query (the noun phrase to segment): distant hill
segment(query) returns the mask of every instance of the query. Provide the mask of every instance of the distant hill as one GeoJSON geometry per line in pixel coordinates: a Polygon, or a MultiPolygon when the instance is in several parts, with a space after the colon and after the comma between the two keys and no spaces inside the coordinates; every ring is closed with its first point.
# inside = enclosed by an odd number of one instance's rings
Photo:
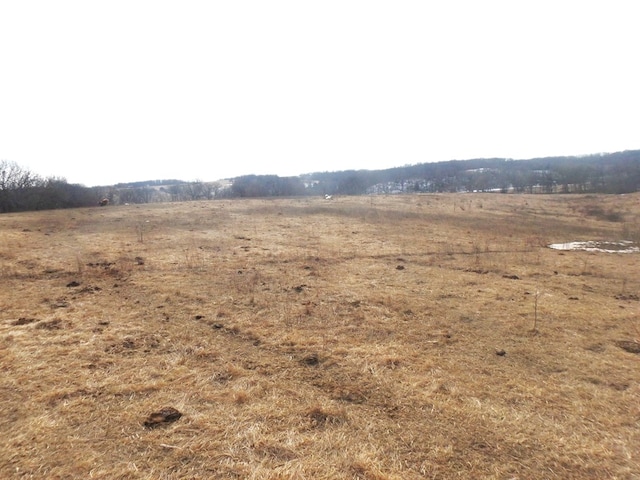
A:
{"type": "Polygon", "coordinates": [[[619,194],[640,191],[640,149],[619,152],[577,156],[549,157],[520,160],[498,158],[458,160],[410,165],[380,170],[354,170],[310,173],[292,177],[280,177],[276,175],[249,175],[212,182],[172,180],[151,180],[88,188],[81,185],[69,184],[62,178],[43,178],[11,162],[0,160],[0,213],[34,210],[93,206],[101,203],[105,205],[227,198],[299,196],[310,195],[344,195],[458,192],[545,193],[606,193],[619,194]]]}
{"type": "Polygon", "coordinates": [[[150,180],[133,182],[123,183],[119,183],[113,186],[117,188],[130,188],[153,187],[166,186],[182,184],[187,183],[186,181],[174,179],[166,180],[150,180]]]}
{"type": "Polygon", "coordinates": [[[217,197],[232,198],[313,195],[340,195],[461,192],[548,193],[626,193],[640,190],[640,149],[620,152],[577,156],[546,157],[520,160],[501,158],[485,158],[424,163],[379,170],[352,170],[308,173],[291,177],[280,177],[276,175],[247,175],[214,182],[187,182],[179,180],[150,180],[141,182],[121,183],[111,187],[120,190],[129,189],[127,196],[138,204],[140,195],[135,195],[135,189],[151,188],[169,193],[162,200],[190,200],[217,197]]]}
{"type": "Polygon", "coordinates": [[[328,194],[379,194],[425,192],[475,192],[556,193],[590,192],[611,193],[625,193],[638,191],[640,187],[640,150],[582,156],[549,157],[520,160],[498,158],[444,161],[433,163],[424,163],[381,170],[355,170],[336,172],[319,172],[302,175],[301,179],[307,190],[328,194]]]}

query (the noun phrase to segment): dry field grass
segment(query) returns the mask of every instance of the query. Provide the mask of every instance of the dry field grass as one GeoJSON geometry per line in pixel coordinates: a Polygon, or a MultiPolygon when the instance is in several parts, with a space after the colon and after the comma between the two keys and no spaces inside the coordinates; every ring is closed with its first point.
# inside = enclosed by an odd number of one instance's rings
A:
{"type": "Polygon", "coordinates": [[[471,479],[640,479],[640,255],[551,250],[546,244],[579,240],[640,240],[640,196],[529,196],[471,194],[317,199],[240,200],[115,207],[0,215],[0,478],[49,479],[471,479]],[[176,421],[145,426],[148,415],[170,406],[183,413],[176,421]]]}

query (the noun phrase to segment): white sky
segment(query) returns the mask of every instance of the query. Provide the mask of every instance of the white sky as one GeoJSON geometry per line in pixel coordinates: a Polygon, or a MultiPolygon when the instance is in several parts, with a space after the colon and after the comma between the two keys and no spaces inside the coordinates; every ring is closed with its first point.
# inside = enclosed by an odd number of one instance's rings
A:
{"type": "Polygon", "coordinates": [[[424,162],[485,157],[533,158],[537,156],[587,154],[640,148],[640,1],[505,0],[379,1],[231,0],[174,1],[0,0],[0,160],[12,161],[43,176],[57,176],[89,186],[150,179],[212,180],[251,173],[286,175],[348,169],[376,169],[424,162]]]}

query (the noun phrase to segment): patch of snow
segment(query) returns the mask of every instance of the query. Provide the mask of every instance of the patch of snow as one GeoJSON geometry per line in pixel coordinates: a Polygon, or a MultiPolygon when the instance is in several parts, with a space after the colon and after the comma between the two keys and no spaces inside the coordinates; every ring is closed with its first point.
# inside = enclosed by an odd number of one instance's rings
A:
{"type": "Polygon", "coordinates": [[[640,247],[636,246],[633,241],[624,240],[619,241],[591,241],[571,242],[552,244],[548,245],[549,248],[560,250],[577,250],[594,252],[613,253],[640,253],[640,247]]]}

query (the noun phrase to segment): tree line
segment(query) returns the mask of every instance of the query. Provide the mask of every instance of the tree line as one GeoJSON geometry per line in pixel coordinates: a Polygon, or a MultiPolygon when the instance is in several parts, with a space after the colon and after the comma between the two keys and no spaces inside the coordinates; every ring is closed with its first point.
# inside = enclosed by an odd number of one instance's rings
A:
{"type": "Polygon", "coordinates": [[[108,205],[197,200],[214,198],[220,189],[220,184],[198,181],[188,182],[177,180],[156,180],[117,184],[112,186],[87,187],[80,184],[70,184],[64,178],[56,177],[45,178],[13,162],[2,160],[0,164],[0,213],[53,209],[59,209],[98,206],[102,203],[108,205]]]}
{"type": "Polygon", "coordinates": [[[404,193],[483,192],[524,193],[606,193],[619,194],[640,191],[640,150],[575,157],[549,157],[526,160],[519,160],[495,158],[487,159],[458,160],[410,165],[382,170],[370,170],[313,173],[303,177],[307,183],[314,182],[314,190],[330,194],[379,194],[404,193]]]}
{"type": "Polygon", "coordinates": [[[274,197],[311,195],[342,195],[455,192],[550,193],[627,193],[640,191],[640,150],[575,157],[549,157],[526,160],[518,160],[494,158],[425,163],[380,170],[352,170],[333,172],[318,172],[292,177],[280,177],[276,175],[247,175],[220,182],[169,180],[155,180],[89,188],[78,184],[70,184],[63,178],[54,177],[44,178],[12,162],[0,160],[0,213],[34,210],[96,206],[103,199],[107,199],[109,204],[117,204],[207,200],[219,198],[274,197]]]}
{"type": "Polygon", "coordinates": [[[4,160],[0,162],[0,213],[34,210],[65,208],[94,205],[98,200],[100,193],[80,185],[68,184],[65,179],[56,177],[44,178],[12,162],[4,160]]]}

